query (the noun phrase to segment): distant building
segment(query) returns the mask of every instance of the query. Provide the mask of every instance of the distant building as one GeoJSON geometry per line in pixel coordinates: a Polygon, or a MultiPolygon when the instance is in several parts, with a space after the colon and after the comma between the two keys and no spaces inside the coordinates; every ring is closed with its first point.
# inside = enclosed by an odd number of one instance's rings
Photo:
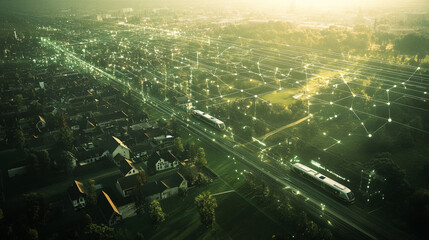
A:
{"type": "Polygon", "coordinates": [[[79,182],[80,181],[75,180],[72,185],[68,190],[68,195],[73,207],[74,207],[75,211],[76,211],[85,207],[86,205],[86,194],[83,187],[83,183],[79,182]]]}
{"type": "Polygon", "coordinates": [[[118,210],[116,206],[113,202],[108,194],[103,191],[102,192],[99,196],[98,201],[98,205],[103,216],[107,222],[109,226],[112,226],[118,223],[122,220],[122,215],[118,210]]]}

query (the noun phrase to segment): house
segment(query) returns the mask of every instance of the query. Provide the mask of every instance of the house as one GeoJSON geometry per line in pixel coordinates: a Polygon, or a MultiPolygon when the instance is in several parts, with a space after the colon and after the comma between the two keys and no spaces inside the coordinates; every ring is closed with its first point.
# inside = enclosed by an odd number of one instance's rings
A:
{"type": "Polygon", "coordinates": [[[71,202],[75,210],[76,211],[85,207],[86,205],[86,194],[83,187],[83,183],[76,180],[72,183],[74,184],[68,189],[68,195],[71,202]]]}
{"type": "Polygon", "coordinates": [[[132,147],[133,151],[133,159],[140,159],[147,155],[152,151],[152,147],[150,145],[146,144],[137,144],[132,147]]]}
{"type": "Polygon", "coordinates": [[[78,160],[78,165],[82,166],[93,163],[108,155],[107,151],[103,151],[103,148],[97,147],[95,147],[93,143],[89,142],[82,145],[81,147],[77,148],[75,155],[78,160]]]}
{"type": "Polygon", "coordinates": [[[127,197],[131,196],[136,187],[140,185],[142,180],[140,179],[140,175],[138,174],[135,174],[131,175],[119,178],[116,183],[116,187],[123,197],[127,197]]]}
{"type": "MultiPolygon", "coordinates": [[[[119,139],[113,136],[111,137],[113,138],[109,138],[109,141],[107,145],[107,149],[105,151],[108,156],[114,160],[115,158],[117,155],[121,155],[122,157],[126,159],[130,159],[130,154],[131,150],[119,139]]],[[[119,165],[119,162],[117,162],[113,161],[116,163],[115,164],[119,165]]]]}
{"type": "Polygon", "coordinates": [[[97,116],[96,118],[97,126],[101,127],[102,128],[107,128],[112,127],[121,123],[121,122],[125,122],[128,121],[128,115],[121,111],[117,111],[119,112],[115,112],[97,116]]]}
{"type": "Polygon", "coordinates": [[[157,151],[152,154],[148,159],[148,164],[147,164],[149,171],[153,173],[164,170],[176,167],[179,165],[179,161],[170,151],[166,150],[161,150],[163,151],[157,151]]]}
{"type": "Polygon", "coordinates": [[[142,191],[144,195],[146,200],[150,201],[155,200],[160,200],[165,199],[178,194],[180,189],[187,189],[188,185],[187,184],[187,180],[177,171],[176,173],[163,180],[147,183],[142,187],[142,191]]]}
{"type": "Polygon", "coordinates": [[[99,196],[98,201],[98,205],[103,216],[107,222],[109,226],[112,226],[118,223],[122,220],[122,215],[118,210],[116,206],[113,202],[110,197],[106,192],[102,191],[102,192],[99,196]]]}
{"type": "Polygon", "coordinates": [[[156,147],[161,146],[165,147],[174,143],[174,136],[170,135],[164,135],[166,136],[162,136],[154,137],[150,143],[152,147],[156,147]]]}
{"type": "Polygon", "coordinates": [[[156,123],[144,122],[140,122],[135,124],[134,124],[130,126],[130,130],[132,131],[136,131],[143,130],[145,131],[149,129],[157,129],[158,127],[156,123]]]}
{"type": "Polygon", "coordinates": [[[124,177],[125,177],[139,173],[138,172],[138,171],[130,160],[124,158],[120,165],[120,170],[124,177]]]}

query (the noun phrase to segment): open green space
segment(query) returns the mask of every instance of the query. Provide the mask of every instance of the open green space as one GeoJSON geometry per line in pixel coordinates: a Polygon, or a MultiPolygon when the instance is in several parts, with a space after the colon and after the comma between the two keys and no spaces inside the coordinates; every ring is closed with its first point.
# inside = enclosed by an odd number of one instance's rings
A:
{"type": "Polygon", "coordinates": [[[123,222],[118,228],[125,228],[133,234],[140,232],[148,239],[265,239],[269,238],[274,234],[281,232],[281,228],[265,216],[265,215],[234,192],[222,194],[215,197],[218,203],[218,207],[216,210],[216,226],[211,230],[205,228],[201,223],[199,214],[194,204],[194,200],[197,195],[204,191],[209,191],[212,193],[218,193],[231,190],[222,180],[218,179],[206,187],[198,187],[190,189],[186,196],[178,196],[163,200],[160,202],[163,209],[166,214],[166,221],[156,228],[151,221],[147,214],[126,219],[123,222]],[[247,219],[247,223],[242,225],[242,219],[247,219]]]}
{"type": "Polygon", "coordinates": [[[297,88],[288,88],[284,87],[281,91],[276,91],[262,96],[263,99],[274,104],[281,104],[285,106],[287,106],[293,103],[293,102],[297,100],[293,98],[293,96],[299,93],[301,89],[297,88]]]}

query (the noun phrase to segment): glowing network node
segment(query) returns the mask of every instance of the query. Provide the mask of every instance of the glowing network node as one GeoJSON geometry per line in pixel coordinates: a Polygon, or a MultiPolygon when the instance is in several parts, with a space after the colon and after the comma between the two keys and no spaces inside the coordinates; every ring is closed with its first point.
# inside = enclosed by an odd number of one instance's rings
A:
{"type": "Polygon", "coordinates": [[[371,139],[372,135],[373,134],[368,134],[368,138],[369,136],[371,139]]]}
{"type": "Polygon", "coordinates": [[[392,122],[392,119],[390,118],[389,117],[388,122],[392,122]]]}

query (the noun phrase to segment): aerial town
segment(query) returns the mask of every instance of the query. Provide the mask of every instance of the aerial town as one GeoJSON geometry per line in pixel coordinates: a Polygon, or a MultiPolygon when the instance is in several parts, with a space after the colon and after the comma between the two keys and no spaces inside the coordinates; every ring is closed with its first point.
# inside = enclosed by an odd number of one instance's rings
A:
{"type": "Polygon", "coordinates": [[[242,1],[104,0],[66,2],[49,0],[0,1],[0,194],[0,239],[20,240],[57,239],[279,239],[427,239],[429,226],[429,6],[425,1],[351,1],[347,3],[335,0],[242,1]]]}

